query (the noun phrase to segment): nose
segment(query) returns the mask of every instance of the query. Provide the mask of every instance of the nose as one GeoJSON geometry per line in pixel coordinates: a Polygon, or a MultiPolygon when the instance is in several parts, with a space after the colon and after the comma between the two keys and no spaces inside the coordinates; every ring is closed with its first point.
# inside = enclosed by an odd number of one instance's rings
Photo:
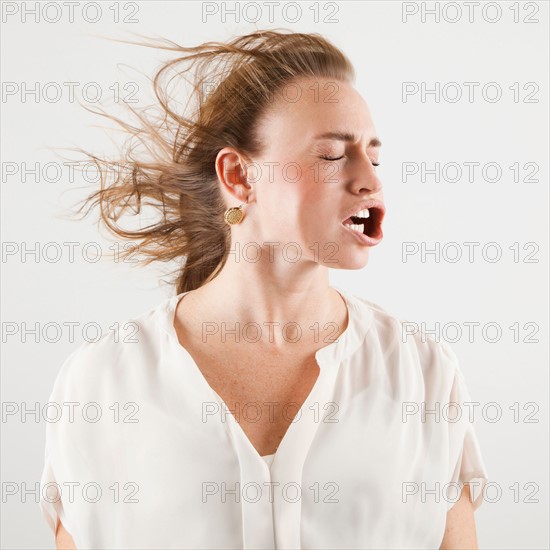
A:
{"type": "Polygon", "coordinates": [[[377,174],[376,169],[367,155],[363,154],[360,159],[358,159],[353,173],[351,183],[350,183],[352,192],[356,194],[360,194],[366,191],[370,194],[376,193],[382,190],[382,183],[377,174]]]}

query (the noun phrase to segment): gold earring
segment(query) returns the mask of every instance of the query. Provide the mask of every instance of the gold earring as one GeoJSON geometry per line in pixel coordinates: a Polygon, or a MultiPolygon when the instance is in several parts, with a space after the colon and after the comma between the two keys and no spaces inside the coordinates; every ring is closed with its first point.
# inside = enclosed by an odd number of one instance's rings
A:
{"type": "Polygon", "coordinates": [[[227,209],[224,214],[224,220],[228,225],[239,224],[244,218],[244,213],[241,207],[247,203],[243,203],[237,207],[232,207],[227,209]]]}
{"type": "Polygon", "coordinates": [[[238,224],[244,219],[245,215],[242,208],[243,205],[248,203],[248,196],[245,203],[243,203],[237,207],[231,207],[226,210],[224,214],[224,218],[225,222],[229,225],[238,224]]]}

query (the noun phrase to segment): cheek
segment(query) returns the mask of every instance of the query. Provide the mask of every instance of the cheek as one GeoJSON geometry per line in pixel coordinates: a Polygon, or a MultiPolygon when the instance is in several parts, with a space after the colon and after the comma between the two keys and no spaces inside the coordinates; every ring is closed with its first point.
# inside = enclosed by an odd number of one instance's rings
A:
{"type": "Polygon", "coordinates": [[[259,214],[263,225],[277,230],[280,235],[295,235],[298,239],[300,234],[304,237],[312,235],[316,238],[329,232],[334,232],[338,217],[337,212],[337,197],[329,195],[329,189],[323,189],[323,183],[318,181],[311,166],[307,164],[300,164],[294,161],[282,162],[272,169],[271,177],[266,168],[256,185],[262,189],[258,200],[263,206],[259,214]]]}
{"type": "Polygon", "coordinates": [[[318,188],[315,192],[309,193],[303,197],[304,210],[312,213],[313,217],[321,224],[326,224],[328,229],[338,217],[339,208],[339,198],[325,190],[318,188]]]}

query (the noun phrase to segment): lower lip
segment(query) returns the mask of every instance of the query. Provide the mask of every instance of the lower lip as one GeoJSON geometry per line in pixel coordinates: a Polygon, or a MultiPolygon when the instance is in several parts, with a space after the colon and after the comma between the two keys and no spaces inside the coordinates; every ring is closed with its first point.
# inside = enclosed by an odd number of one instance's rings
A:
{"type": "Polygon", "coordinates": [[[380,243],[383,237],[383,235],[377,238],[372,238],[362,233],[360,233],[352,229],[348,228],[345,224],[341,224],[347,232],[353,234],[358,241],[365,246],[374,246],[380,243]]]}

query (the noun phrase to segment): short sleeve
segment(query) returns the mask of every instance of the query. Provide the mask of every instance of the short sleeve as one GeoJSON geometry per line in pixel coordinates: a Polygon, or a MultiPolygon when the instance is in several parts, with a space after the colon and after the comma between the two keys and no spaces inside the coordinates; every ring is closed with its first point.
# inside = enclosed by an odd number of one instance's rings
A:
{"type": "MultiPolygon", "coordinates": [[[[65,421],[46,422],[46,440],[44,456],[44,465],[42,471],[40,485],[40,496],[39,505],[42,516],[45,520],[55,535],[58,518],[75,541],[75,527],[65,514],[63,506],[63,480],[67,477],[64,473],[64,466],[60,458],[67,450],[65,446],[68,435],[65,421]]],[[[73,392],[70,388],[70,367],[81,348],[77,348],[66,358],[59,371],[55,380],[52,391],[47,403],[57,405],[74,401],[73,392]]]]}
{"type": "Polygon", "coordinates": [[[63,524],[62,515],[63,515],[60,495],[50,459],[46,448],[44,466],[42,473],[40,484],[41,489],[40,494],[40,499],[39,503],[42,515],[48,524],[53,533],[56,533],[57,519],[60,518],[63,524]]]}
{"type": "MultiPolygon", "coordinates": [[[[449,480],[453,485],[458,484],[461,491],[467,482],[470,487],[470,496],[474,511],[480,506],[483,501],[484,493],[488,480],[487,474],[479,443],[474,426],[474,414],[479,408],[471,405],[472,401],[462,372],[456,362],[455,374],[449,402],[449,411],[454,409],[454,413],[449,412],[449,418],[454,417],[455,421],[449,423],[450,462],[449,466],[450,476],[449,480]],[[451,404],[456,404],[457,405],[451,408],[451,404]]],[[[458,501],[449,499],[448,510],[458,501]]]]}

